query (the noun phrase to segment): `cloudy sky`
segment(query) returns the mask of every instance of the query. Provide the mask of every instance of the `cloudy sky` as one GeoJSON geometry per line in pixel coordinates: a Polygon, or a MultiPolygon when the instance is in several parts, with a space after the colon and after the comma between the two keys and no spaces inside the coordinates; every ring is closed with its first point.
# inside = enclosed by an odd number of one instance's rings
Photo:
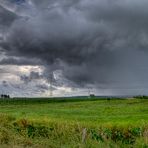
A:
{"type": "Polygon", "coordinates": [[[148,94],[148,0],[0,0],[0,93],[8,93],[13,96],[49,96],[50,94],[49,87],[55,96],[74,95],[84,95],[88,94],[88,90],[98,95],[135,95],[148,94]]]}

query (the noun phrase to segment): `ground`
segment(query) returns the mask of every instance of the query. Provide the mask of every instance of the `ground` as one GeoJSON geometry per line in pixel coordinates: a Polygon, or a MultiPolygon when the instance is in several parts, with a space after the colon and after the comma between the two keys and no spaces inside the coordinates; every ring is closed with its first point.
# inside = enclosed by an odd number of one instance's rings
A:
{"type": "Polygon", "coordinates": [[[1,126],[0,135],[0,142],[3,147],[13,146],[28,147],[58,147],[56,148],[63,147],[128,147],[135,147],[148,148],[148,99],[137,99],[133,98],[125,99],[96,99],[67,99],[69,98],[55,99],[33,99],[29,99],[1,100],[0,103],[0,128],[1,126]]]}

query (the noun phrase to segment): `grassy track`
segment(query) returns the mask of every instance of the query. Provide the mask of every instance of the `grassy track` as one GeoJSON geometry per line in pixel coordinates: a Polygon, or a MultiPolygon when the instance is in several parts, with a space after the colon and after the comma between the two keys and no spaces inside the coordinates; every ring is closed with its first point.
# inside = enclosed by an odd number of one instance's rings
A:
{"type": "Polygon", "coordinates": [[[42,147],[100,147],[135,147],[148,148],[148,99],[117,99],[107,100],[99,99],[90,100],[66,99],[68,100],[60,99],[55,100],[53,99],[38,99],[36,100],[30,100],[0,101],[0,121],[1,129],[5,129],[0,131],[0,141],[2,146],[15,145],[13,146],[42,147]],[[13,139],[12,139],[4,134],[8,132],[12,134],[13,139]]]}

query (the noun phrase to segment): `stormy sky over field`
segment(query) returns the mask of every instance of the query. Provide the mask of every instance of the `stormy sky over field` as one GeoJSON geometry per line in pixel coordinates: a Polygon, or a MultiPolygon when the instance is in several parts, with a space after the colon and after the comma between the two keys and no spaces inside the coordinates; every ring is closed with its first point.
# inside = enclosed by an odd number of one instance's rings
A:
{"type": "Polygon", "coordinates": [[[0,89],[1,93],[8,93],[14,96],[49,96],[49,85],[52,80],[52,88],[54,95],[84,95],[88,94],[88,89],[94,93],[100,95],[135,95],[148,94],[148,0],[0,0],[0,89]]]}

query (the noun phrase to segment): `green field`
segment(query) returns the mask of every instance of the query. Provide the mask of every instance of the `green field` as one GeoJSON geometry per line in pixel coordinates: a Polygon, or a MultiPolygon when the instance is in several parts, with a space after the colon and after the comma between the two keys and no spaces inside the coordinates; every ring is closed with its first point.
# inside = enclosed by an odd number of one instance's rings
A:
{"type": "Polygon", "coordinates": [[[81,99],[36,99],[30,99],[26,100],[0,100],[0,141],[1,147],[37,147],[66,148],[88,148],[96,148],[101,147],[105,148],[124,147],[133,147],[148,148],[148,99],[81,99]]]}

